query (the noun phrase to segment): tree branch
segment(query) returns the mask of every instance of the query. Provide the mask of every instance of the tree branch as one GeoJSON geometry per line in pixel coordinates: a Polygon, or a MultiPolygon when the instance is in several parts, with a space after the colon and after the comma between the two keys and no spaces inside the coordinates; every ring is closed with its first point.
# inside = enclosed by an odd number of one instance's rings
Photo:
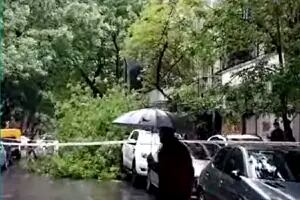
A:
{"type": "Polygon", "coordinates": [[[100,74],[102,71],[104,64],[103,65],[102,60],[101,56],[98,60],[98,63],[96,71],[94,72],[93,83],[94,84],[96,80],[96,79],[100,74]]]}
{"type": "Polygon", "coordinates": [[[168,72],[165,74],[163,74],[165,75],[160,78],[163,79],[167,77],[167,75],[168,77],[174,67],[183,59],[184,55],[182,55],[172,64],[171,65],[167,71],[168,72]]]}
{"type": "Polygon", "coordinates": [[[172,98],[168,95],[165,93],[163,89],[156,85],[156,89],[160,92],[162,93],[160,94],[164,94],[162,95],[168,99],[168,101],[172,101],[172,98]]]}
{"type": "Polygon", "coordinates": [[[159,88],[160,84],[160,74],[162,66],[163,63],[162,63],[165,52],[168,46],[168,42],[165,42],[165,43],[162,48],[160,52],[156,67],[156,83],[155,83],[159,88]]]}
{"type": "Polygon", "coordinates": [[[98,94],[101,98],[103,95],[102,91],[101,93],[100,91],[95,85],[92,80],[90,80],[87,74],[86,74],[79,66],[78,69],[81,75],[85,81],[88,86],[89,86],[93,93],[93,96],[96,97],[97,97],[98,94]]]}
{"type": "MultiPolygon", "coordinates": [[[[167,50],[168,46],[168,41],[166,40],[163,44],[163,45],[159,52],[158,53],[158,60],[156,66],[156,79],[155,86],[163,95],[169,99],[170,97],[164,93],[160,86],[160,74],[163,62],[163,58],[166,50],[167,50]]],[[[165,36],[167,39],[168,35],[168,29],[171,17],[174,10],[175,9],[173,5],[168,15],[168,17],[165,23],[162,31],[160,41],[159,39],[158,45],[160,45],[164,38],[165,36]]]]}

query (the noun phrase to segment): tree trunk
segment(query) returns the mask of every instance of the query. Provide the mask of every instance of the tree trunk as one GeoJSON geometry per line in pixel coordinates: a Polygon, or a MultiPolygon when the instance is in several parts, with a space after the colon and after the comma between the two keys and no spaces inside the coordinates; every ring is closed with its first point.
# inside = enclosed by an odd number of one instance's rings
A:
{"type": "Polygon", "coordinates": [[[293,131],[291,127],[291,122],[288,118],[288,111],[287,104],[286,95],[282,95],[280,101],[281,99],[282,113],[281,112],[282,117],[284,130],[284,136],[286,141],[295,141],[293,134],[293,131]]]}
{"type": "MultiPolygon", "coordinates": [[[[288,105],[287,95],[285,91],[280,91],[281,94],[280,95],[281,113],[283,122],[284,130],[286,140],[293,136],[293,132],[290,125],[290,121],[288,118],[288,112],[287,103],[288,105]]],[[[276,7],[276,14],[277,12],[276,19],[277,38],[277,42],[276,49],[278,54],[280,67],[281,72],[283,72],[286,70],[284,69],[283,52],[282,40],[281,31],[280,18],[279,14],[278,7],[276,7]]],[[[281,90],[284,90],[282,87],[281,90]]]]}
{"type": "Polygon", "coordinates": [[[166,42],[163,46],[159,54],[159,56],[156,67],[156,83],[155,83],[158,89],[159,87],[160,89],[160,75],[162,67],[163,62],[163,58],[166,50],[168,46],[168,42],[166,42]]]}
{"type": "Polygon", "coordinates": [[[243,114],[242,117],[242,133],[243,135],[246,134],[246,127],[247,125],[246,124],[247,114],[243,114]]]}
{"type": "Polygon", "coordinates": [[[119,71],[120,63],[120,51],[119,47],[117,43],[117,34],[113,34],[112,37],[113,44],[114,44],[116,57],[115,64],[116,65],[115,72],[117,80],[117,82],[120,77],[120,69],[119,71]]]}

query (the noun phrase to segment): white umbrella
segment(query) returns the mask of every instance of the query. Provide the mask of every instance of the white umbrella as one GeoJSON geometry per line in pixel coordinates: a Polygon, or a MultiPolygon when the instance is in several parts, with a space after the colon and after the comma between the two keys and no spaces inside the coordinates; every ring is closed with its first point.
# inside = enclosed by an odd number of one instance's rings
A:
{"type": "Polygon", "coordinates": [[[145,108],[147,109],[142,109],[128,112],[120,116],[113,121],[113,123],[122,125],[137,126],[137,127],[152,128],[167,127],[174,128],[173,118],[171,113],[169,112],[158,109],[152,108],[145,108]]]}

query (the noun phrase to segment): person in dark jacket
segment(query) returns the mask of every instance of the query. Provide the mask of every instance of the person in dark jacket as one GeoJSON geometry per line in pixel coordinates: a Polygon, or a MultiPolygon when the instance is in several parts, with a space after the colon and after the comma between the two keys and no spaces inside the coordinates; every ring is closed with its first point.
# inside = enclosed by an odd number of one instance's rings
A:
{"type": "Polygon", "coordinates": [[[286,140],[284,138],[284,133],[282,129],[280,127],[278,122],[274,122],[274,124],[273,124],[275,129],[271,132],[270,140],[273,141],[282,141],[286,140]]]}
{"type": "Polygon", "coordinates": [[[193,183],[194,179],[194,171],[191,156],[188,150],[175,136],[175,130],[171,128],[166,127],[162,127],[160,130],[160,138],[162,146],[158,154],[158,164],[159,186],[159,200],[189,200],[191,196],[193,183]]]}
{"type": "Polygon", "coordinates": [[[295,142],[296,141],[293,135],[293,132],[291,126],[291,122],[292,121],[288,120],[284,123],[287,123],[284,131],[284,135],[285,141],[291,142],[295,142]]]}

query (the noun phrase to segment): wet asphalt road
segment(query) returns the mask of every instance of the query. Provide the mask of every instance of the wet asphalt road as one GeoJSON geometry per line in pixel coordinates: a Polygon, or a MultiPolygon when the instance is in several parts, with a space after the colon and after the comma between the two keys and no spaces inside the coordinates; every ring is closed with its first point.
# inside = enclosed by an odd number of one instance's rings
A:
{"type": "Polygon", "coordinates": [[[98,181],[94,180],[82,181],[64,179],[54,180],[46,177],[30,174],[16,166],[12,166],[1,175],[1,183],[2,183],[0,200],[154,200],[154,198],[150,196],[142,189],[134,189],[128,182],[110,181],[98,181]]]}

